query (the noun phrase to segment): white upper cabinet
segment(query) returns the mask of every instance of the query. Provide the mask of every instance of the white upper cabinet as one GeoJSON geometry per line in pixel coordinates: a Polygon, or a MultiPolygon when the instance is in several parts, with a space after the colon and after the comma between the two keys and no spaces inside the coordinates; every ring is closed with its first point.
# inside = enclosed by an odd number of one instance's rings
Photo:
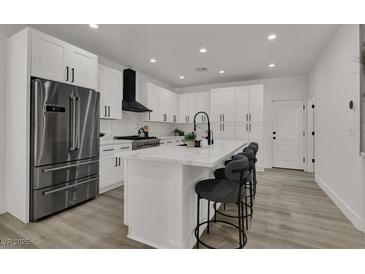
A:
{"type": "Polygon", "coordinates": [[[147,83],[147,107],[153,111],[149,113],[149,121],[163,121],[161,120],[160,111],[160,91],[159,87],[150,83],[147,83]]]}
{"type": "Polygon", "coordinates": [[[153,111],[149,113],[148,121],[163,122],[168,122],[172,123],[177,122],[178,107],[177,94],[169,90],[155,85],[147,82],[147,107],[153,111]]]}
{"type": "Polygon", "coordinates": [[[160,116],[159,121],[166,122],[170,121],[172,113],[171,112],[170,104],[172,103],[172,96],[170,96],[170,91],[166,89],[162,88],[159,87],[159,101],[160,99],[159,105],[159,109],[158,109],[160,116]]]}
{"type": "MultiPolygon", "coordinates": [[[[209,116],[211,119],[210,114],[210,92],[198,92],[195,94],[196,108],[196,112],[202,111],[206,112],[209,116]]],[[[205,115],[199,115],[201,116],[197,117],[197,122],[200,123],[206,123],[207,121],[207,119],[205,115]]]]}
{"type": "Polygon", "coordinates": [[[236,88],[235,113],[236,113],[235,118],[237,123],[263,123],[263,99],[264,101],[263,92],[263,85],[256,85],[252,86],[244,86],[236,88]]]}
{"type": "Polygon", "coordinates": [[[248,102],[249,114],[249,121],[252,123],[263,123],[264,119],[264,115],[263,111],[264,107],[264,98],[263,89],[264,91],[263,85],[257,85],[253,86],[249,86],[249,98],[248,102]]]}
{"type": "Polygon", "coordinates": [[[31,35],[32,43],[32,52],[31,75],[33,76],[79,86],[96,90],[97,86],[98,57],[95,55],[72,45],[36,30],[32,29],[31,35]]]}
{"type": "Polygon", "coordinates": [[[168,118],[168,122],[174,123],[178,122],[178,96],[177,94],[173,92],[169,92],[169,99],[168,101],[170,102],[169,107],[168,118]]]}
{"type": "Polygon", "coordinates": [[[235,122],[235,87],[231,87],[227,88],[211,89],[211,99],[210,97],[211,104],[211,108],[210,110],[212,118],[212,122],[224,123],[228,123],[235,122]]]}
{"type": "Polygon", "coordinates": [[[179,94],[179,122],[182,123],[191,123],[193,122],[193,118],[196,112],[195,95],[194,93],[187,93],[183,94],[179,94]]]}
{"type": "Polygon", "coordinates": [[[62,41],[47,35],[35,30],[32,30],[32,61],[31,72],[32,76],[48,79],[60,82],[67,82],[70,71],[70,67],[68,65],[68,44],[62,41]]]}
{"type": "Polygon", "coordinates": [[[102,65],[99,65],[99,71],[98,75],[99,79],[98,84],[98,90],[100,93],[100,118],[107,119],[122,119],[122,112],[121,108],[123,96],[123,76],[122,72],[118,71],[102,65]]]}
{"type": "Polygon", "coordinates": [[[249,110],[248,106],[249,102],[249,86],[245,86],[241,87],[237,87],[236,90],[235,111],[235,121],[238,123],[247,123],[249,120],[249,110]]]}
{"type": "Polygon", "coordinates": [[[70,57],[71,77],[71,81],[74,85],[78,86],[91,88],[96,89],[97,85],[98,65],[98,57],[91,53],[76,47],[71,46],[70,51],[70,57]]]}

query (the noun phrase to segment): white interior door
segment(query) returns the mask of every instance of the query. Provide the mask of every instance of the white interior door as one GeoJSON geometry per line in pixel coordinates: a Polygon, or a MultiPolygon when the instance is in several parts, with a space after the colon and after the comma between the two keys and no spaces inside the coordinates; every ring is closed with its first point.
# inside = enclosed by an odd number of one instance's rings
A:
{"type": "Polygon", "coordinates": [[[272,166],[274,167],[298,169],[303,169],[303,100],[289,100],[287,101],[273,101],[273,121],[272,144],[272,166]]]}

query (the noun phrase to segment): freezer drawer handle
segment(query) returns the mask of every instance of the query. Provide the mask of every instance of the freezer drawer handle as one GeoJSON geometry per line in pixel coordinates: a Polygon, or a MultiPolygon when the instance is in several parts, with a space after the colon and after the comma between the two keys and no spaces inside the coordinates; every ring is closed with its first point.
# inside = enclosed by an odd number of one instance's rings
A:
{"type": "Polygon", "coordinates": [[[44,191],[43,194],[44,196],[54,193],[67,189],[71,188],[88,183],[94,181],[98,179],[97,177],[90,179],[68,186],[63,187],[55,190],[48,191],[44,191]]]}
{"type": "Polygon", "coordinates": [[[46,169],[43,170],[44,173],[47,173],[60,170],[71,168],[73,167],[85,165],[93,163],[99,162],[99,160],[95,160],[86,162],[82,163],[79,163],[71,165],[64,166],[52,168],[46,169]]]}

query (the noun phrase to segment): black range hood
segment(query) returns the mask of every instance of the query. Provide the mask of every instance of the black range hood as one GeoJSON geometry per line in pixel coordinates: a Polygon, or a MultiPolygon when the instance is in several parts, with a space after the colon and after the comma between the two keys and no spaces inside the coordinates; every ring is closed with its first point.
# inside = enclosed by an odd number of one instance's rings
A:
{"type": "Polygon", "coordinates": [[[131,69],[125,69],[123,72],[123,94],[122,109],[123,111],[140,112],[151,112],[153,111],[149,109],[138,102],[136,100],[136,71],[135,71],[131,69]]]}

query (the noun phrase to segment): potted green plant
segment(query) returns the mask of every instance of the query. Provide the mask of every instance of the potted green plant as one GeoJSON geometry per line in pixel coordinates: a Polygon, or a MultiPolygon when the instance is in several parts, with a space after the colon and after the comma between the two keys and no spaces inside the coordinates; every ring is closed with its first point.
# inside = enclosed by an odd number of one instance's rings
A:
{"type": "Polygon", "coordinates": [[[179,135],[181,131],[180,129],[176,128],[175,128],[173,132],[175,136],[179,136],[179,135]]]}
{"type": "Polygon", "coordinates": [[[186,143],[187,143],[187,146],[190,147],[195,147],[195,141],[197,137],[197,136],[195,132],[191,132],[187,134],[186,134],[184,138],[186,143]]]}

